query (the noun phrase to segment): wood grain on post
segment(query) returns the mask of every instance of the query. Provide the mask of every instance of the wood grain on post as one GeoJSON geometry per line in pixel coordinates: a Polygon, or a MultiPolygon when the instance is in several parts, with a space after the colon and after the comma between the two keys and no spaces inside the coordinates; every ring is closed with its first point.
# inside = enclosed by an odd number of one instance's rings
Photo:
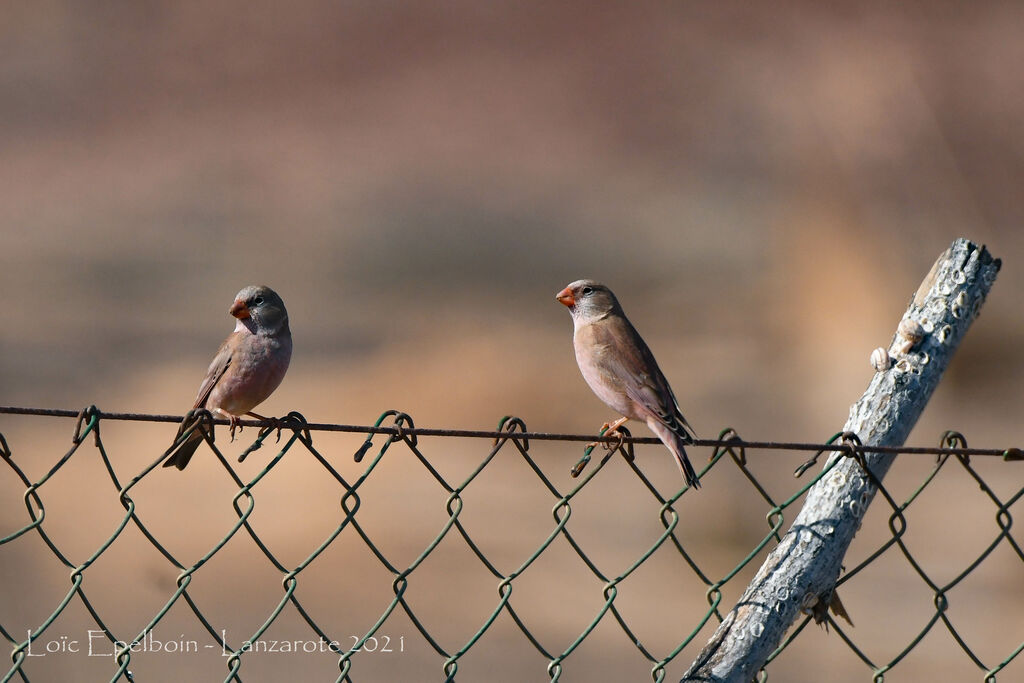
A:
{"type": "MultiPolygon", "coordinates": [[[[799,615],[817,603],[828,602],[840,573],[843,558],[877,489],[854,458],[846,457],[809,490],[805,504],[778,546],[769,555],[734,608],[727,615],[681,681],[712,681],[724,683],[747,683],[753,680],[799,615]]],[[[940,380],[952,356],[982,306],[1001,265],[984,247],[960,238],[939,257],[914,296],[888,349],[888,358],[872,356],[882,369],[876,372],[863,396],[853,405],[843,431],[856,433],[863,445],[902,446],[940,380]]],[[[869,453],[864,459],[874,478],[880,482],[894,460],[894,454],[869,453]]],[[[826,466],[842,455],[833,451],[826,466]]]]}

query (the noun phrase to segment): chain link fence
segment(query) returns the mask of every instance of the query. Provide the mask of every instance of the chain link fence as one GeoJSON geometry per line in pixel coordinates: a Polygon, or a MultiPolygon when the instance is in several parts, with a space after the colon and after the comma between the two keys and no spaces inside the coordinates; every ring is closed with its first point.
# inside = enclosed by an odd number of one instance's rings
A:
{"type": "MultiPolygon", "coordinates": [[[[233,523],[198,559],[186,561],[162,540],[141,504],[140,483],[184,474],[159,468],[163,455],[140,471],[110,457],[100,428],[117,421],[160,423],[182,420],[180,416],[108,414],[91,407],[81,412],[0,407],[0,413],[30,415],[50,428],[60,418],[76,417],[69,450],[34,478],[14,445],[0,433],[4,491],[20,490],[25,504],[21,518],[0,517],[0,571],[31,543],[45,545],[47,564],[70,572],[70,586],[30,614],[0,608],[0,634],[11,645],[11,664],[2,680],[52,680],[46,655],[73,657],[64,623],[77,613],[90,624],[89,647],[105,644],[108,655],[100,668],[111,681],[140,681],[148,659],[215,646],[226,670],[211,664],[201,672],[203,680],[294,680],[286,671],[273,672],[258,647],[277,642],[331,664],[324,681],[389,680],[380,673],[382,651],[415,659],[416,680],[481,680],[480,668],[460,672],[460,666],[496,631],[502,631],[499,647],[513,649],[517,674],[486,676],[488,680],[580,680],[574,668],[598,630],[608,655],[642,661],[653,682],[680,676],[732,603],[723,600],[741,591],[764,556],[777,543],[808,489],[829,472],[834,463],[811,477],[818,454],[838,450],[856,458],[873,449],[843,442],[839,433],[824,444],[751,442],[729,430],[696,444],[694,461],[708,487],[697,495],[685,488],[662,493],[634,453],[635,444],[660,444],[652,438],[601,437],[567,473],[555,476],[542,454],[548,445],[586,444],[593,436],[529,432],[521,418],[504,417],[494,432],[418,429],[409,415],[388,410],[371,426],[310,424],[296,412],[276,423],[244,422],[259,429],[256,439],[238,457],[239,463],[263,446],[273,453],[268,463],[245,481],[212,437],[213,418],[201,412],[191,424],[207,433],[209,449],[231,479],[233,523]],[[643,514],[657,518],[660,530],[624,565],[610,572],[593,535],[577,532],[579,502],[614,456],[620,456],[642,492],[643,514]],[[254,514],[265,481],[302,456],[334,488],[336,504],[317,513],[332,528],[293,563],[266,540],[268,518],[254,514]],[[122,510],[101,542],[84,555],[68,551],[48,530],[47,508],[52,480],[75,459],[99,457],[108,482],[103,497],[116,499],[122,510]],[[541,540],[521,557],[495,551],[489,527],[472,524],[473,509],[465,503],[477,480],[500,459],[521,461],[532,474],[505,492],[510,499],[541,500],[549,520],[541,540]],[[383,465],[398,456],[404,468],[419,467],[431,484],[416,490],[426,506],[444,509],[437,525],[410,561],[400,561],[360,514],[371,495],[384,496],[367,482],[394,474],[383,465]],[[138,534],[159,554],[159,564],[176,572],[176,580],[142,622],[126,624],[117,607],[90,599],[87,588],[120,565],[103,564],[103,557],[138,534]],[[265,569],[280,581],[280,592],[251,594],[262,622],[243,636],[228,636],[224,616],[209,608],[201,587],[210,572],[225,571],[216,559],[242,540],[256,549],[265,569]],[[459,543],[488,575],[493,594],[472,619],[453,607],[439,636],[436,620],[423,619],[409,588],[421,578],[437,583],[439,572],[424,568],[442,545],[459,543]],[[697,496],[716,496],[714,481],[724,468],[739,474],[740,510],[756,510],[768,524],[746,547],[727,544],[727,565],[688,538],[691,525],[715,526],[716,519],[695,519],[686,507],[697,496]],[[653,646],[641,633],[636,609],[623,609],[622,590],[651,593],[655,611],[664,588],[640,575],[656,558],[669,558],[673,572],[700,585],[707,603],[689,613],[666,615],[674,631],[653,646]],[[556,623],[539,623],[518,600],[532,572],[548,555],[567,552],[576,558],[574,583],[588,591],[593,609],[556,623]],[[378,564],[391,596],[374,604],[372,624],[342,625],[347,606],[299,590],[307,576],[326,564],[333,582],[371,582],[345,572],[355,548],[378,564]],[[783,454],[799,459],[796,482],[780,493],[751,462],[783,454]],[[454,440],[471,443],[477,456],[468,469],[453,479],[440,465],[454,440]],[[155,648],[154,633],[186,609],[194,631],[155,648]],[[367,435],[356,451],[321,451],[320,441],[329,432],[367,435]],[[350,541],[344,557],[327,556],[343,539],[350,541]],[[421,447],[424,437],[434,437],[435,452],[421,447]],[[342,476],[357,461],[356,478],[342,476]]],[[[832,602],[839,620],[812,604],[759,674],[766,681],[814,621],[824,624],[831,647],[841,641],[858,663],[859,680],[898,680],[905,659],[934,632],[946,631],[958,654],[985,681],[1024,679],[1024,622],[1017,614],[1024,605],[1021,591],[999,596],[1012,645],[995,655],[974,636],[976,623],[953,608],[959,587],[998,553],[1012,583],[1024,587],[1024,552],[1013,514],[1024,492],[1018,466],[1001,462],[1023,459],[1018,449],[970,449],[962,435],[947,431],[937,448],[889,448],[907,458],[936,458],[921,481],[904,496],[880,485],[881,497],[863,521],[881,539],[841,576],[836,588],[844,593],[862,581],[878,583],[886,578],[867,570],[894,559],[912,570],[921,598],[931,601],[925,621],[898,643],[863,642],[874,626],[857,615],[876,612],[857,603],[832,602]],[[961,565],[930,569],[907,539],[918,499],[952,468],[958,468],[982,495],[957,490],[948,505],[984,506],[992,521],[974,531],[985,546],[961,565]],[[999,486],[990,486],[973,457],[987,459],[985,473],[1000,472],[999,486]]],[[[447,590],[459,590],[470,567],[455,565],[441,573],[447,590]]],[[[86,530],[106,516],[82,510],[76,523],[86,530]]],[[[0,593],[9,604],[17,587],[8,574],[0,593]]],[[[182,525],[199,525],[186,508],[178,512],[182,525]]],[[[130,601],[139,587],[125,584],[117,592],[130,601]]],[[[519,517],[503,520],[500,526],[515,527],[519,517]]],[[[732,501],[710,499],[714,506],[732,506],[732,501]]],[[[414,495],[391,489],[389,496],[414,495]]],[[[664,610],[675,610],[666,596],[664,610]]]]}

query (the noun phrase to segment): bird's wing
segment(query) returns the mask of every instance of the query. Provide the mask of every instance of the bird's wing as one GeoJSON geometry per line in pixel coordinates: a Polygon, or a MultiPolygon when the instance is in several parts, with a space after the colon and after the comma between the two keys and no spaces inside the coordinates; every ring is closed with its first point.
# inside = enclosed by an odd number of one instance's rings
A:
{"type": "Polygon", "coordinates": [[[690,440],[695,438],[694,431],[680,411],[673,392],[649,348],[625,316],[610,316],[592,325],[596,342],[605,349],[599,360],[605,371],[618,380],[629,398],[638,403],[673,431],[690,440]]]}
{"type": "Polygon", "coordinates": [[[237,333],[232,333],[224,341],[210,365],[206,376],[201,384],[193,410],[206,407],[206,403],[213,389],[231,365],[234,350],[238,345],[237,333]]]}
{"type": "MultiPolygon", "coordinates": [[[[239,340],[234,339],[237,333],[232,333],[222,344],[214,358],[200,387],[197,399],[192,410],[204,408],[213,389],[224,375],[231,364],[233,353],[239,340]]],[[[163,467],[176,466],[179,470],[183,470],[202,441],[202,436],[199,430],[195,430],[188,439],[180,444],[169,456],[164,462],[163,467]]],[[[186,430],[196,424],[195,420],[189,420],[187,415],[180,425],[175,440],[176,442],[186,430]]]]}

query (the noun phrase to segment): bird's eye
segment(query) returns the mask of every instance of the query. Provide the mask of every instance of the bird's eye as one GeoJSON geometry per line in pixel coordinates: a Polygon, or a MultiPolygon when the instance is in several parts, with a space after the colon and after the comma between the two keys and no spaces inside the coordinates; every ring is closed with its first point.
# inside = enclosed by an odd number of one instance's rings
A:
{"type": "Polygon", "coordinates": [[[593,287],[589,286],[585,286],[582,290],[582,294],[587,295],[591,294],[594,290],[593,287]]]}
{"type": "Polygon", "coordinates": [[[254,304],[258,306],[264,304],[264,298],[261,296],[257,296],[253,301],[254,304]]]}

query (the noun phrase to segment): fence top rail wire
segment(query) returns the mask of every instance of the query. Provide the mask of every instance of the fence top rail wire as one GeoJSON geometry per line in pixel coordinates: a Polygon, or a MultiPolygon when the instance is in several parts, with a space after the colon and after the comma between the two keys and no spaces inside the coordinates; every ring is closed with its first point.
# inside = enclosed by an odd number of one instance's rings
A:
{"type": "MultiPolygon", "coordinates": [[[[920,447],[868,445],[849,443],[825,443],[754,441],[732,438],[727,440],[713,439],[695,439],[694,445],[700,447],[725,447],[793,451],[845,451],[852,455],[859,453],[874,453],[971,456],[997,456],[1015,460],[1024,457],[1024,449],[1019,447],[997,448],[920,447]]],[[[390,436],[431,436],[496,439],[508,438],[555,441],[593,442],[619,442],[620,437],[546,432],[518,432],[481,430],[355,425],[332,423],[304,423],[303,430],[369,434],[386,434],[390,436]]],[[[180,423],[185,416],[179,415],[110,412],[93,409],[94,415],[104,420],[180,423]]],[[[34,408],[30,407],[0,406],[0,414],[77,418],[83,415],[84,410],[34,408]]],[[[239,420],[238,425],[262,428],[279,426],[275,420],[239,420]]],[[[658,438],[625,436],[623,443],[648,444],[660,443],[658,438]]],[[[214,424],[228,425],[228,420],[214,417],[214,424]]]]}

